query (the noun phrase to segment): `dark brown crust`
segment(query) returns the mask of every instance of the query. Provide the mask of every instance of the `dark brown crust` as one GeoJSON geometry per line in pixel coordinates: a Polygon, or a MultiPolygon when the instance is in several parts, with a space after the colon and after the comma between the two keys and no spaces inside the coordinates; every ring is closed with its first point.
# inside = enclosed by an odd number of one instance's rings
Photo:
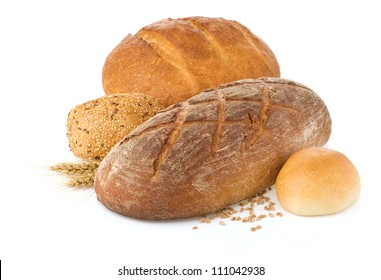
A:
{"type": "Polygon", "coordinates": [[[330,136],[331,122],[328,111],[321,99],[313,92],[306,87],[288,80],[263,78],[255,80],[245,80],[221,86],[214,90],[208,90],[184,102],[171,106],[137,128],[111,151],[99,167],[95,183],[95,190],[100,201],[108,208],[124,215],[145,219],[171,219],[198,216],[213,212],[260,192],[273,184],[280,167],[291,154],[304,147],[324,145],[330,136]]]}

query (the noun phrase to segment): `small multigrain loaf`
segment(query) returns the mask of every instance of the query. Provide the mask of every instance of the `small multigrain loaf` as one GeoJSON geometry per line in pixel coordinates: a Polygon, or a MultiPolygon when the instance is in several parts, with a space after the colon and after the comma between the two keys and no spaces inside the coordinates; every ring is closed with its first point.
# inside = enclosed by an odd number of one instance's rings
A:
{"type": "Polygon", "coordinates": [[[208,90],[187,100],[169,107],[138,127],[112,149],[99,166],[95,180],[95,190],[97,197],[107,208],[124,215],[145,219],[172,219],[199,216],[211,213],[261,192],[273,184],[281,167],[290,155],[304,147],[324,145],[329,138],[331,129],[331,121],[328,110],[318,95],[303,85],[287,80],[275,78],[264,78],[255,80],[243,80],[221,86],[214,90],[208,90]]]}
{"type": "Polygon", "coordinates": [[[153,116],[160,110],[165,109],[155,98],[140,94],[114,94],[116,95],[106,96],[78,105],[69,112],[66,124],[70,150],[79,158],[90,160],[100,160],[110,151],[113,146],[126,136],[135,128],[142,123],[153,116]]]}
{"type": "Polygon", "coordinates": [[[356,201],[360,194],[360,180],[358,172],[352,162],[343,154],[337,151],[323,147],[312,147],[298,151],[290,157],[280,171],[276,181],[276,192],[281,205],[287,210],[298,215],[310,216],[332,214],[340,211],[350,206],[356,201]]]}
{"type": "Polygon", "coordinates": [[[147,94],[155,97],[166,107],[172,104],[183,101],[205,89],[241,79],[265,77],[280,77],[279,64],[270,48],[247,28],[236,21],[219,18],[195,17],[174,19],[165,19],[144,27],[134,35],[128,35],[113,49],[106,59],[103,70],[103,85],[106,95],[121,92],[138,92],[147,94]]]}

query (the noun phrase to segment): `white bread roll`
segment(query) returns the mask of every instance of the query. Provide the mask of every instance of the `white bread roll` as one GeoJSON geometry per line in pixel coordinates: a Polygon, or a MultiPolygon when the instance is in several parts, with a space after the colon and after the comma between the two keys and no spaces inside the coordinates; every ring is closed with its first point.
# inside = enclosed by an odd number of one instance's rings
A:
{"type": "Polygon", "coordinates": [[[349,159],[341,153],[324,147],[313,147],[300,150],[291,156],[286,162],[277,176],[276,185],[276,191],[280,204],[287,210],[297,215],[310,216],[332,214],[340,211],[352,205],[357,199],[360,193],[360,180],[359,175],[355,167],[349,159]]]}

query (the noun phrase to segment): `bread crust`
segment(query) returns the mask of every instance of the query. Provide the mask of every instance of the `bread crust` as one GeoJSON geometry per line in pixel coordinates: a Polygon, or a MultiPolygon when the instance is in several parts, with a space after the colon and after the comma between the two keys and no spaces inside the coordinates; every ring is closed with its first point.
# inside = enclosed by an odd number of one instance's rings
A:
{"type": "Polygon", "coordinates": [[[208,90],[183,102],[169,107],[138,127],[112,149],[99,166],[95,181],[95,191],[99,200],[108,208],[123,215],[144,219],[171,219],[201,216],[221,209],[264,190],[273,184],[281,167],[290,155],[305,147],[325,145],[330,135],[331,121],[328,110],[323,102],[313,91],[302,85],[288,80],[275,78],[264,78],[255,80],[243,80],[221,86],[214,90],[208,90]]]}
{"type": "Polygon", "coordinates": [[[122,139],[129,134],[132,130],[164,108],[157,100],[150,96],[135,93],[131,94],[116,94],[109,96],[104,96],[78,105],[71,110],[68,114],[66,125],[69,146],[74,155],[85,160],[101,160],[111,149],[116,144],[122,139]]]}
{"type": "Polygon", "coordinates": [[[350,206],[357,200],[360,194],[360,180],[358,172],[352,162],[343,154],[337,151],[323,147],[311,147],[299,151],[292,155],[286,162],[282,168],[276,180],[276,190],[278,198],[282,206],[288,211],[298,215],[309,216],[313,216],[333,214],[343,210],[350,206]]]}
{"type": "Polygon", "coordinates": [[[253,34],[246,27],[235,21],[226,20],[222,18],[190,17],[177,19],[167,19],[156,22],[143,28],[135,35],[129,35],[124,38],[107,57],[103,69],[102,77],[103,85],[106,94],[129,92],[137,92],[150,95],[158,99],[160,103],[166,106],[185,100],[205,89],[241,79],[265,77],[280,77],[279,64],[270,48],[259,38],[253,34]]]}

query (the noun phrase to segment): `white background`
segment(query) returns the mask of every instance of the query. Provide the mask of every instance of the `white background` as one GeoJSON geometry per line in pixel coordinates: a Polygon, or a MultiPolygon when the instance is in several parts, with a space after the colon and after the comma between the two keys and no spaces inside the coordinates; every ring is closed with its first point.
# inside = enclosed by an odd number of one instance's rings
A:
{"type": "Polygon", "coordinates": [[[3,279],[162,279],[158,277],[130,277],[117,276],[117,270],[124,266],[131,268],[138,266],[147,268],[168,267],[210,269],[214,266],[265,266],[266,276],[206,277],[171,277],[178,279],[352,279],[366,278],[380,279],[379,257],[380,253],[380,189],[378,177],[380,170],[380,137],[377,133],[380,127],[379,83],[380,79],[380,10],[377,1],[217,1],[24,1],[0,1],[0,95],[1,147],[0,170],[0,255],[3,279]],[[356,204],[339,214],[324,217],[302,218],[285,212],[282,218],[266,219],[261,223],[263,230],[252,233],[248,224],[229,222],[224,228],[216,223],[207,225],[201,224],[195,219],[167,222],[147,222],[134,220],[114,214],[98,203],[92,190],[76,191],[65,187],[62,178],[48,172],[47,167],[54,163],[75,159],[68,148],[65,124],[67,114],[72,107],[89,100],[102,96],[101,73],[105,58],[122,38],[157,20],[195,15],[221,17],[237,20],[249,28],[269,45],[277,57],[281,67],[282,77],[303,83],[319,94],[328,106],[333,122],[333,131],[328,146],[347,155],[357,167],[361,177],[362,193],[356,204]],[[200,230],[192,230],[193,225],[198,225],[200,230]]]}

